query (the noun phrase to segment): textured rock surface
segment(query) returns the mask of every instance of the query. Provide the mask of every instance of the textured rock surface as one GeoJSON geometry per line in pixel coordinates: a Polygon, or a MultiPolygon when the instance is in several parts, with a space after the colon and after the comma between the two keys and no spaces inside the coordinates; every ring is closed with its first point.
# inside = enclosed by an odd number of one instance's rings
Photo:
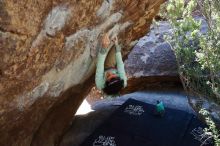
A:
{"type": "Polygon", "coordinates": [[[0,118],[0,145],[15,146],[50,146],[59,144],[59,138],[70,124],[76,110],[93,82],[93,77],[95,66],[97,50],[100,38],[102,32],[107,32],[111,35],[119,34],[120,42],[124,44],[124,54],[128,53],[134,41],[145,34],[148,29],[152,19],[158,11],[159,7],[163,0],[91,0],[56,0],[50,1],[38,0],[18,1],[8,0],[6,1],[0,1],[0,118]]]}
{"type": "Polygon", "coordinates": [[[140,39],[138,43],[135,46],[129,55],[127,60],[125,62],[126,69],[126,73],[131,77],[136,77],[134,78],[149,76],[178,76],[176,59],[174,53],[171,48],[169,44],[164,40],[164,36],[166,35],[170,35],[172,30],[170,27],[169,23],[165,21],[160,21],[162,22],[158,22],[158,26],[154,25],[152,25],[150,32],[144,37],[140,39]]]}
{"type": "Polygon", "coordinates": [[[179,77],[177,69],[177,64],[175,55],[169,43],[165,41],[165,35],[172,35],[172,30],[168,22],[164,21],[159,21],[158,24],[152,25],[150,32],[145,36],[139,40],[129,55],[125,63],[126,72],[129,78],[130,78],[128,82],[128,86],[124,92],[131,92],[131,91],[147,89],[152,88],[166,88],[171,86],[175,86],[180,83],[179,77]]]}

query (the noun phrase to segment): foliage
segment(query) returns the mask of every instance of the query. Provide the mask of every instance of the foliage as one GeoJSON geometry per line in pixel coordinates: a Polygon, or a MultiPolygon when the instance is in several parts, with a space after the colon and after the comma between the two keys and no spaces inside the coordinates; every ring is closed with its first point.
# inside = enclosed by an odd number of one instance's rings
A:
{"type": "Polygon", "coordinates": [[[218,131],[216,126],[212,119],[211,120],[210,114],[207,110],[203,109],[201,109],[200,112],[205,118],[205,120],[207,124],[209,127],[204,129],[204,130],[206,137],[205,141],[210,140],[208,139],[213,139],[215,143],[216,146],[220,146],[220,141],[218,131]]]}
{"type": "Polygon", "coordinates": [[[170,0],[167,6],[167,17],[171,24],[174,31],[172,38],[168,38],[174,42],[172,45],[174,49],[177,59],[179,67],[179,72],[186,89],[190,91],[196,92],[210,99],[211,98],[220,104],[220,4],[219,0],[190,0],[186,5],[183,0],[170,0]],[[195,8],[199,9],[200,13],[204,16],[203,20],[193,17],[193,12],[195,8]],[[208,29],[206,33],[200,31],[201,27],[202,21],[208,25],[208,29]]]}
{"type": "MultiPolygon", "coordinates": [[[[178,69],[181,79],[186,90],[191,93],[195,93],[215,102],[220,104],[220,0],[188,0],[188,4],[184,0],[170,0],[166,5],[166,13],[163,13],[170,23],[173,29],[173,35],[167,37],[176,55],[177,60],[178,64],[178,69]],[[203,19],[199,19],[195,14],[195,11],[199,12],[203,19]],[[202,32],[202,26],[207,25],[207,30],[202,32]]],[[[210,137],[214,139],[216,146],[220,146],[220,141],[217,129],[214,123],[211,119],[207,111],[201,110],[201,114],[204,116],[209,127],[205,131],[210,137]]]]}

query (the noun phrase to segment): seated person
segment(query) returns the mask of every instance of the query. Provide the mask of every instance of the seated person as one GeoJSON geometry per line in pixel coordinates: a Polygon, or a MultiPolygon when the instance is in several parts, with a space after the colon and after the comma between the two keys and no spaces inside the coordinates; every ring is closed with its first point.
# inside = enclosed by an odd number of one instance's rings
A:
{"type": "Polygon", "coordinates": [[[96,85],[98,89],[103,91],[105,95],[109,96],[115,96],[119,95],[121,89],[127,86],[127,79],[124,67],[124,64],[122,60],[121,49],[121,48],[118,43],[118,38],[116,37],[114,37],[113,41],[115,46],[115,50],[113,47],[111,50],[110,46],[110,42],[109,38],[107,34],[105,34],[105,35],[102,39],[102,47],[99,51],[97,63],[96,74],[95,79],[96,85]],[[106,58],[108,58],[108,62],[105,62],[106,58]]]}

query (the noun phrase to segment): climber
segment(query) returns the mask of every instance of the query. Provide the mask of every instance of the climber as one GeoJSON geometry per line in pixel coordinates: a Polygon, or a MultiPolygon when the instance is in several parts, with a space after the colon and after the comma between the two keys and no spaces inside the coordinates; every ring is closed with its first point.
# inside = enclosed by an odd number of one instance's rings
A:
{"type": "Polygon", "coordinates": [[[156,109],[155,107],[154,115],[157,116],[163,117],[165,113],[165,109],[164,105],[162,101],[157,100],[156,109]]]}
{"type": "Polygon", "coordinates": [[[106,94],[109,98],[110,97],[118,96],[121,89],[127,86],[127,79],[124,67],[124,64],[122,60],[121,49],[120,45],[118,44],[118,40],[117,36],[113,37],[112,43],[113,41],[114,45],[110,43],[110,40],[108,34],[105,34],[103,38],[102,39],[102,46],[99,51],[97,63],[96,72],[95,82],[98,89],[103,91],[105,96],[106,94]],[[115,49],[111,47],[115,45],[115,49]]]}

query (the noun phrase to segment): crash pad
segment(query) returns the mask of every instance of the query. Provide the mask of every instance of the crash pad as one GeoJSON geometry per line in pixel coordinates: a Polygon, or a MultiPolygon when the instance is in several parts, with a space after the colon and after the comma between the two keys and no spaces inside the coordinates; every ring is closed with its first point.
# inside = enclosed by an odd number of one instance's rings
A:
{"type": "Polygon", "coordinates": [[[175,109],[165,107],[165,113],[163,117],[158,116],[154,115],[155,105],[150,104],[132,99],[129,99],[122,105],[87,138],[85,140],[80,146],[200,146],[204,142],[205,142],[203,146],[214,146],[212,140],[204,141],[208,138],[204,134],[203,129],[207,126],[195,116],[196,115],[183,111],[175,109]]]}

